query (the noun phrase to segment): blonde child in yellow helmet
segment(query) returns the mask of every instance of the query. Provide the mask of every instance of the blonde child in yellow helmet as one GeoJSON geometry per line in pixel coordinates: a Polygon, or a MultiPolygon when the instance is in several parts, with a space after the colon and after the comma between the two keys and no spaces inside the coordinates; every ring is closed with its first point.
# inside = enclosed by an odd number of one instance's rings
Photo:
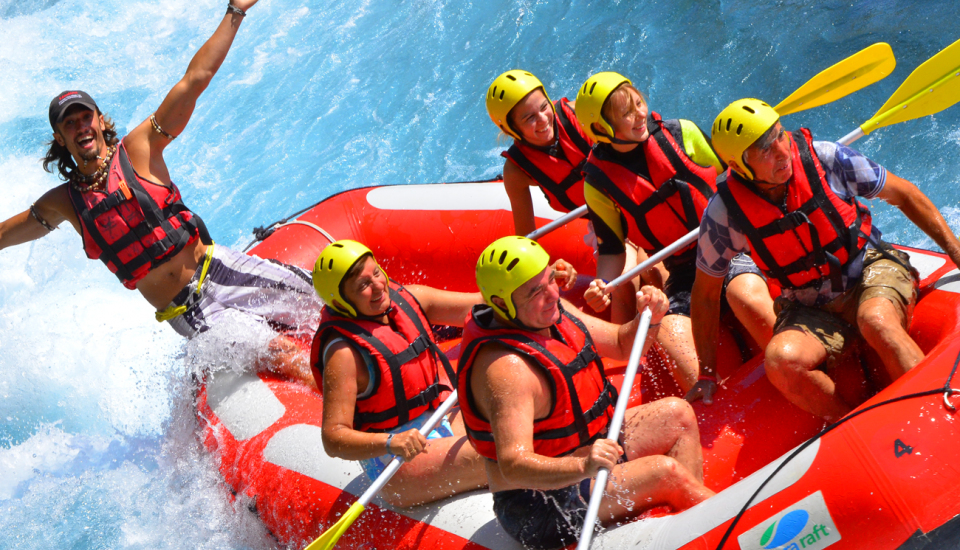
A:
{"type": "Polygon", "coordinates": [[[584,205],[583,180],[580,169],[594,143],[582,130],[576,120],[575,104],[564,98],[552,103],[540,80],[527,71],[510,70],[497,77],[488,89],[485,102],[489,117],[499,129],[515,141],[502,155],[506,158],[503,170],[504,184],[511,203],[516,235],[527,235],[535,229],[534,211],[530,188],[539,187],[554,210],[565,213],[584,205]]]}
{"type": "MultiPolygon", "coordinates": [[[[615,72],[603,72],[589,77],[579,90],[577,116],[586,133],[598,142],[585,164],[585,197],[599,242],[597,277],[585,294],[586,302],[599,311],[613,305],[612,321],[620,321],[634,314],[629,287],[608,296],[605,281],[616,277],[623,269],[626,241],[632,242],[649,255],[656,253],[698,227],[701,215],[716,189],[716,178],[726,168],[714,152],[708,139],[693,122],[681,119],[664,120],[649,108],[647,100],[627,78],[615,72]]],[[[660,270],[653,273],[671,301],[659,341],[674,362],[674,377],[684,392],[691,390],[701,377],[691,327],[690,294],[696,273],[695,263],[696,245],[690,245],[665,260],[660,270]]],[[[727,298],[737,316],[754,339],[762,346],[769,340],[773,322],[772,301],[757,268],[749,258],[741,258],[726,282],[727,298]]]]}

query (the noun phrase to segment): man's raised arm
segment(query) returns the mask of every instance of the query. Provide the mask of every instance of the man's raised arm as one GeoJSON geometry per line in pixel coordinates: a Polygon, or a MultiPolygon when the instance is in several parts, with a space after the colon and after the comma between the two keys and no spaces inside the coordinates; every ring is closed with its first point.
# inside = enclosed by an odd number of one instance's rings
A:
{"type": "Polygon", "coordinates": [[[184,130],[192,115],[198,98],[208,86],[224,60],[232,44],[246,11],[256,4],[258,0],[230,0],[229,9],[217,29],[193,57],[184,76],[170,91],[152,117],[139,125],[132,131],[124,142],[135,168],[140,171],[149,166],[149,171],[163,181],[169,181],[162,157],[162,150],[184,130]]]}

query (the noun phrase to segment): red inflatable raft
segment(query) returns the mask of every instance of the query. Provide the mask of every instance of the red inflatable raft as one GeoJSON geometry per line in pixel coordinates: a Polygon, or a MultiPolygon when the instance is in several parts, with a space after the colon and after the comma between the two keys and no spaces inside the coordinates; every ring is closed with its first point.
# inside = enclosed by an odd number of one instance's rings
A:
{"type": "MultiPolygon", "coordinates": [[[[927,356],[919,366],[872,397],[838,425],[818,437],[825,424],[788,403],[766,380],[759,350],[746,348],[727,330],[718,345],[724,382],[712,406],[696,405],[704,451],[704,481],[718,495],[682,513],[649,512],[637,520],[597,535],[593,548],[712,549],[741,549],[940,548],[960,545],[960,427],[951,399],[960,351],[957,329],[960,310],[960,273],[943,254],[903,247],[922,275],[921,296],[910,332],[927,356]]],[[[204,442],[216,458],[225,481],[283,544],[295,546],[308,542],[332,525],[369,484],[357,463],[327,457],[321,442],[322,396],[301,386],[269,377],[220,373],[208,380],[197,401],[204,442]]],[[[502,182],[392,186],[354,190],[331,197],[295,219],[273,227],[252,253],[311,268],[320,251],[333,239],[352,238],[368,245],[394,280],[462,291],[476,291],[472,272],[479,253],[490,242],[512,231],[512,219],[502,182]]],[[[342,549],[433,548],[521,548],[496,524],[489,492],[477,491],[414,509],[395,509],[376,499],[337,544],[342,549]]],[[[567,259],[584,275],[596,270],[591,250],[582,242],[587,223],[580,219],[540,240],[553,256],[567,259]]],[[[680,393],[656,353],[650,353],[632,394],[633,404],[680,393]]],[[[560,216],[541,198],[534,203],[539,224],[560,216]]],[[[451,338],[441,345],[456,359],[459,339],[451,338]]],[[[607,364],[618,385],[623,364],[607,364]]]]}

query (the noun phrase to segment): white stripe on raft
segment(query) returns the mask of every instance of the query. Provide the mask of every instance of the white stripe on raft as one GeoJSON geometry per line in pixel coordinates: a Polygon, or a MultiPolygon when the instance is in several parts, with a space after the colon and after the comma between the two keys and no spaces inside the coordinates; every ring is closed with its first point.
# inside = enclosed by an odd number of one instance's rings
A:
{"type": "Polygon", "coordinates": [[[943,276],[935,282],[932,287],[940,291],[944,291],[956,293],[960,293],[960,270],[954,269],[943,276]]]}
{"type": "Polygon", "coordinates": [[[929,276],[946,264],[946,259],[942,257],[926,254],[916,251],[909,251],[903,250],[909,257],[911,265],[917,269],[921,280],[929,276]]]}
{"type": "MultiPolygon", "coordinates": [[[[733,518],[762,483],[793,451],[793,449],[761,469],[714,496],[687,510],[678,514],[648,519],[605,531],[596,537],[597,547],[622,548],[643,548],[647,550],[670,550],[681,547],[733,518]]],[[[820,443],[819,438],[783,468],[766,486],[750,506],[753,507],[797,482],[806,474],[818,454],[820,443]]]]}
{"type": "MultiPolygon", "coordinates": [[[[502,183],[498,182],[442,184],[421,184],[385,186],[371,189],[366,196],[368,203],[376,208],[383,210],[440,210],[444,211],[511,210],[509,199],[502,183]]],[[[535,217],[553,220],[564,215],[551,208],[540,189],[530,188],[535,217]]]]}
{"type": "Polygon", "coordinates": [[[236,440],[243,441],[251,438],[261,433],[282,417],[287,410],[265,383],[255,376],[237,374],[231,371],[222,371],[211,375],[207,384],[208,404],[236,440]]]}
{"type": "MultiPolygon", "coordinates": [[[[357,462],[331,458],[324,452],[321,437],[321,428],[313,425],[297,424],[282,429],[273,436],[265,447],[263,455],[266,461],[281,467],[294,471],[355,495],[361,495],[371,483],[357,462]]],[[[407,517],[430,525],[487,547],[508,550],[521,550],[522,546],[515,542],[500,529],[493,514],[492,495],[485,491],[476,491],[422,506],[404,509],[392,507],[378,497],[372,501],[379,507],[392,510],[407,517]]]]}

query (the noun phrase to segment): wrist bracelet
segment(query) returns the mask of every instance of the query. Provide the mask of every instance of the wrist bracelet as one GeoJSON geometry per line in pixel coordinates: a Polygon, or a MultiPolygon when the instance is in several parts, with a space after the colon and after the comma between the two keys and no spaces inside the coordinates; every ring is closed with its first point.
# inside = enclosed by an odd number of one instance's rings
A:
{"type": "Polygon", "coordinates": [[[231,3],[228,2],[227,13],[233,13],[238,15],[242,17],[245,17],[246,13],[245,11],[235,6],[231,3]]]}
{"type": "Polygon", "coordinates": [[[698,381],[702,381],[706,380],[711,381],[715,383],[717,383],[717,379],[716,375],[701,375],[698,377],[698,381]]]}
{"type": "Polygon", "coordinates": [[[386,448],[387,454],[389,454],[394,457],[398,456],[394,454],[393,454],[391,450],[390,449],[390,445],[393,438],[395,434],[391,433],[390,433],[386,441],[386,448]]]}

